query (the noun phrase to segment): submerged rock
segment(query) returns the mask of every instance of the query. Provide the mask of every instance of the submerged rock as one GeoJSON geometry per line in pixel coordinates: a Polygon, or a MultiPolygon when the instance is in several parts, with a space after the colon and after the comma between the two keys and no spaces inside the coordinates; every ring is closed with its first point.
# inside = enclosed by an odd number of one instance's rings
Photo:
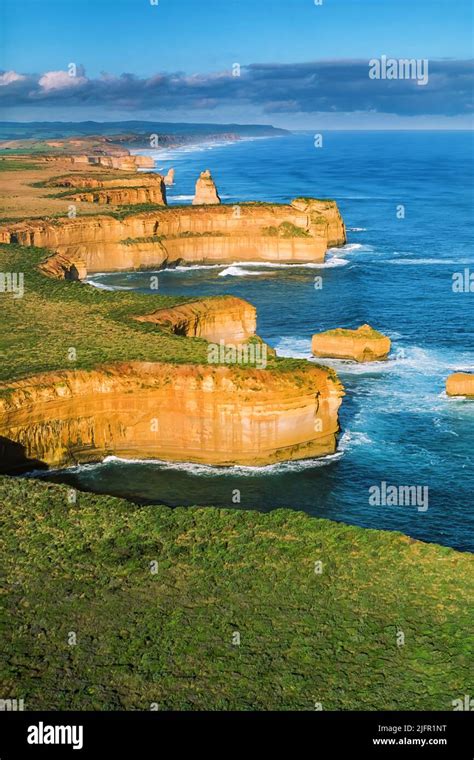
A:
{"type": "Polygon", "coordinates": [[[358,362],[365,362],[383,360],[387,358],[391,345],[390,339],[366,324],[355,330],[338,328],[315,334],[312,338],[312,352],[315,356],[342,359],[351,359],[358,362]]]}

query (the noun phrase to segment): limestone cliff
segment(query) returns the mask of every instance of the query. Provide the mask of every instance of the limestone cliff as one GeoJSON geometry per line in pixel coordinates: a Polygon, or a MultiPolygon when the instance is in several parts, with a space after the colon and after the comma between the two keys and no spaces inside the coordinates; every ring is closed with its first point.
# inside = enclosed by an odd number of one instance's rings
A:
{"type": "Polygon", "coordinates": [[[237,343],[243,342],[255,335],[256,323],[256,308],[245,300],[231,296],[224,296],[217,298],[204,298],[165,309],[159,309],[148,315],[136,317],[137,321],[154,323],[168,328],[176,334],[192,337],[198,337],[217,342],[221,340],[237,343]]]}
{"type": "Polygon", "coordinates": [[[61,160],[68,160],[73,164],[98,165],[106,168],[123,170],[124,171],[132,171],[141,168],[154,168],[154,161],[150,156],[132,155],[94,155],[81,154],[68,157],[61,157],[61,160]]]}
{"type": "Polygon", "coordinates": [[[108,175],[100,173],[97,176],[92,173],[72,173],[51,178],[45,184],[46,187],[56,187],[80,189],[113,188],[160,187],[164,181],[164,177],[156,172],[142,173],[131,173],[127,172],[121,173],[115,171],[108,175]]]}
{"type": "Polygon", "coordinates": [[[389,338],[374,330],[368,325],[363,325],[356,330],[340,329],[331,330],[313,335],[312,340],[312,351],[315,356],[322,357],[344,359],[350,359],[360,362],[376,361],[386,359],[390,350],[391,342],[389,338]]]}
{"type": "Polygon", "coordinates": [[[165,185],[163,181],[154,187],[145,186],[139,187],[113,188],[71,194],[68,198],[72,201],[95,203],[102,205],[114,204],[115,205],[128,205],[152,203],[160,205],[167,205],[165,185]]]}
{"type": "Polygon", "coordinates": [[[197,263],[230,263],[237,260],[269,261],[291,263],[322,262],[329,245],[342,245],[345,241],[345,228],[335,202],[305,202],[303,207],[298,199],[291,204],[241,204],[236,214],[233,205],[211,205],[207,207],[172,207],[127,216],[121,220],[107,215],[24,221],[0,225],[0,242],[44,247],[67,259],[83,262],[87,273],[166,266],[182,262],[197,263]]]}
{"type": "Polygon", "coordinates": [[[201,173],[196,183],[195,190],[195,195],[193,201],[192,200],[193,205],[212,204],[220,204],[220,198],[218,194],[217,189],[211,175],[210,171],[206,170],[201,173]]]}
{"type": "Polygon", "coordinates": [[[446,393],[451,396],[461,396],[474,397],[474,373],[459,372],[451,374],[447,379],[446,384],[446,393]]]}
{"type": "Polygon", "coordinates": [[[321,225],[324,229],[323,233],[326,237],[328,247],[341,245],[341,239],[346,242],[346,232],[343,220],[336,203],[331,200],[321,200],[310,198],[297,198],[292,201],[292,206],[297,209],[302,211],[308,215],[310,233],[316,236],[321,233],[321,225]]]}
{"type": "Polygon", "coordinates": [[[174,184],[174,180],[175,172],[174,168],[170,168],[167,173],[164,177],[164,182],[166,186],[171,186],[174,184]]]}
{"type": "Polygon", "coordinates": [[[12,472],[31,467],[32,461],[55,467],[97,460],[107,455],[198,462],[220,465],[240,464],[261,465],[284,460],[326,455],[335,452],[339,409],[343,390],[337,378],[322,368],[313,365],[292,373],[288,372],[239,368],[235,366],[181,365],[136,362],[99,367],[92,371],[64,371],[39,375],[23,380],[0,385],[0,472],[12,472]]]}

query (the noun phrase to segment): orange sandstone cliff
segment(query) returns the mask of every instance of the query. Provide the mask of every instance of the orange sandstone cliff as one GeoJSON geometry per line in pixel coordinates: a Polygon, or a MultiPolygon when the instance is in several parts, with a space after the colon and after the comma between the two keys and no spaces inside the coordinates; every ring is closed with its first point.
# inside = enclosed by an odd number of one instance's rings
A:
{"type": "Polygon", "coordinates": [[[339,409],[343,389],[336,377],[325,369],[313,365],[291,373],[225,366],[132,362],[99,367],[91,371],[67,370],[0,385],[0,471],[5,472],[19,471],[43,464],[54,467],[96,460],[108,455],[209,463],[215,465],[263,465],[278,461],[325,455],[335,452],[339,409]]]}
{"type": "Polygon", "coordinates": [[[220,198],[218,194],[216,186],[209,170],[204,170],[200,175],[196,183],[195,190],[195,195],[193,201],[192,200],[193,205],[210,204],[220,204],[220,198]]]}
{"type": "Polygon", "coordinates": [[[171,186],[174,184],[174,180],[175,172],[174,168],[170,168],[167,173],[164,177],[164,182],[166,186],[171,186]]]}
{"type": "Polygon", "coordinates": [[[474,397],[474,373],[456,372],[449,376],[446,381],[446,393],[451,396],[461,396],[474,397]]]}
{"type": "Polygon", "coordinates": [[[113,176],[105,177],[98,177],[93,175],[71,174],[53,178],[45,184],[49,187],[73,188],[76,192],[72,192],[66,196],[68,200],[101,204],[128,205],[150,203],[161,205],[166,205],[166,190],[164,177],[157,173],[136,173],[131,175],[127,172],[121,179],[113,176]]]}
{"type": "Polygon", "coordinates": [[[134,317],[137,321],[154,323],[168,328],[176,334],[192,337],[200,337],[209,341],[218,341],[222,340],[237,343],[244,342],[255,335],[256,325],[256,307],[244,300],[230,295],[212,299],[201,299],[168,308],[159,309],[148,315],[134,317]]]}
{"type": "Polygon", "coordinates": [[[81,270],[83,277],[87,273],[170,266],[179,263],[230,263],[237,260],[248,260],[294,263],[323,262],[327,247],[344,244],[346,239],[344,223],[335,202],[312,199],[296,199],[290,204],[265,204],[255,203],[241,204],[236,215],[234,206],[222,205],[211,205],[207,207],[173,207],[129,215],[120,220],[106,215],[24,221],[0,225],[0,242],[48,248],[54,253],[44,265],[44,272],[55,274],[54,254],[60,254],[62,261],[71,260],[71,272],[63,275],[73,277],[72,267],[81,270]]]}
{"type": "Polygon", "coordinates": [[[100,190],[83,191],[67,196],[71,201],[75,201],[95,203],[102,205],[112,204],[119,205],[126,205],[152,203],[160,205],[167,205],[166,192],[164,182],[155,187],[144,186],[138,187],[112,188],[100,190]]]}
{"type": "Polygon", "coordinates": [[[356,330],[342,329],[335,329],[313,335],[312,340],[312,351],[315,356],[321,357],[345,359],[351,359],[358,362],[376,361],[386,359],[391,347],[391,342],[389,338],[376,331],[368,325],[363,325],[356,330]]]}

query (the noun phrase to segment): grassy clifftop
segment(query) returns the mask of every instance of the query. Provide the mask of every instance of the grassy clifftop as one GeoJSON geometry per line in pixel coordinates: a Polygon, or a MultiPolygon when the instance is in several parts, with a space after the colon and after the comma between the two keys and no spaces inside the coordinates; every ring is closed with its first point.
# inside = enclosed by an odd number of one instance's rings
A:
{"type": "MultiPolygon", "coordinates": [[[[36,269],[39,263],[51,253],[43,249],[0,244],[1,273],[22,273],[24,280],[24,296],[16,299],[10,292],[1,294],[2,305],[0,343],[0,381],[13,380],[42,372],[64,369],[91,369],[100,364],[112,362],[152,361],[207,363],[208,344],[205,340],[174,335],[156,325],[138,322],[132,317],[196,299],[161,295],[154,290],[147,295],[131,291],[105,291],[77,282],[49,278],[36,269]],[[75,350],[75,359],[71,361],[71,347],[75,350]]],[[[274,371],[291,372],[298,377],[314,371],[314,366],[304,361],[291,359],[279,359],[269,352],[267,368],[274,371]]]]}
{"type": "Polygon", "coordinates": [[[153,702],[161,709],[312,710],[318,701],[325,710],[363,709],[452,710],[452,701],[469,692],[473,646],[470,630],[469,600],[474,593],[473,557],[447,548],[418,542],[396,533],[369,530],[310,518],[299,512],[280,510],[267,514],[211,508],[140,507],[112,497],[77,494],[77,504],[69,504],[67,487],[0,477],[4,575],[6,579],[6,609],[10,622],[2,641],[3,696],[25,697],[26,709],[149,709],[153,702]],[[400,631],[406,636],[404,645],[396,645],[400,631]],[[314,572],[316,562],[322,562],[321,573],[314,572]]]}

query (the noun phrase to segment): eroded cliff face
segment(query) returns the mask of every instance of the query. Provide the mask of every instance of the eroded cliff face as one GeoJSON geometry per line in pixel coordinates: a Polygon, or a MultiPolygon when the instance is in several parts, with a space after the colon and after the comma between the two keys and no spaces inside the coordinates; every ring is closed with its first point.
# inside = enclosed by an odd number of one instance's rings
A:
{"type": "Polygon", "coordinates": [[[137,321],[153,323],[169,329],[176,334],[191,337],[199,337],[214,342],[222,340],[234,343],[242,343],[255,335],[256,325],[256,308],[245,300],[231,296],[224,296],[216,299],[201,299],[165,309],[159,309],[148,315],[134,317],[137,321]]]}
{"type": "Polygon", "coordinates": [[[124,177],[105,177],[90,175],[72,174],[56,177],[48,181],[47,186],[52,187],[72,188],[77,191],[66,196],[71,201],[95,203],[102,205],[112,204],[119,205],[128,205],[150,203],[161,205],[167,205],[166,195],[165,178],[157,173],[137,173],[133,175],[124,172],[124,177]]]}
{"type": "Polygon", "coordinates": [[[344,224],[335,202],[298,199],[291,204],[243,204],[237,207],[222,205],[203,207],[168,208],[128,216],[121,220],[108,216],[65,218],[53,220],[36,220],[0,225],[0,242],[45,247],[72,261],[81,261],[88,273],[170,265],[181,262],[204,263],[230,263],[237,260],[271,261],[290,263],[322,262],[329,245],[342,245],[346,241],[344,224]]]}
{"type": "Polygon", "coordinates": [[[221,203],[216,186],[209,170],[201,172],[195,186],[195,195],[192,201],[193,205],[210,204],[219,204],[221,203]]]}
{"type": "Polygon", "coordinates": [[[336,329],[313,335],[312,340],[312,352],[315,356],[331,358],[350,359],[359,362],[377,361],[386,359],[391,347],[391,342],[389,338],[374,330],[368,325],[363,325],[356,330],[336,329]]]}
{"type": "Polygon", "coordinates": [[[98,190],[87,192],[80,192],[69,196],[70,200],[74,201],[94,203],[101,205],[115,204],[116,205],[129,205],[145,203],[154,203],[160,205],[166,205],[167,203],[164,182],[160,185],[153,187],[140,187],[114,188],[98,190]]]}
{"type": "Polygon", "coordinates": [[[446,393],[451,396],[459,396],[474,397],[474,373],[458,372],[452,374],[447,378],[446,385],[446,393]]]}
{"type": "Polygon", "coordinates": [[[129,173],[117,174],[104,177],[101,172],[99,175],[78,173],[59,176],[52,178],[45,183],[45,187],[57,187],[82,189],[109,188],[140,187],[153,187],[160,186],[164,179],[162,175],[155,172],[151,173],[129,173]]]}
{"type": "Polygon", "coordinates": [[[166,186],[171,186],[174,184],[174,180],[175,172],[174,168],[170,168],[167,173],[164,177],[164,182],[166,186]]]}
{"type": "Polygon", "coordinates": [[[154,161],[151,157],[139,155],[94,155],[81,154],[68,157],[64,157],[64,160],[68,160],[73,164],[98,165],[106,168],[115,169],[126,171],[132,171],[141,168],[154,168],[154,161]]]}
{"type": "Polygon", "coordinates": [[[66,371],[45,374],[0,386],[0,472],[13,472],[32,467],[30,462],[40,462],[55,467],[97,460],[109,454],[127,458],[153,458],[224,465],[236,464],[263,465],[278,461],[326,455],[335,452],[339,408],[344,390],[338,380],[324,369],[314,366],[291,373],[235,367],[134,362],[100,367],[92,371],[66,371]]]}

